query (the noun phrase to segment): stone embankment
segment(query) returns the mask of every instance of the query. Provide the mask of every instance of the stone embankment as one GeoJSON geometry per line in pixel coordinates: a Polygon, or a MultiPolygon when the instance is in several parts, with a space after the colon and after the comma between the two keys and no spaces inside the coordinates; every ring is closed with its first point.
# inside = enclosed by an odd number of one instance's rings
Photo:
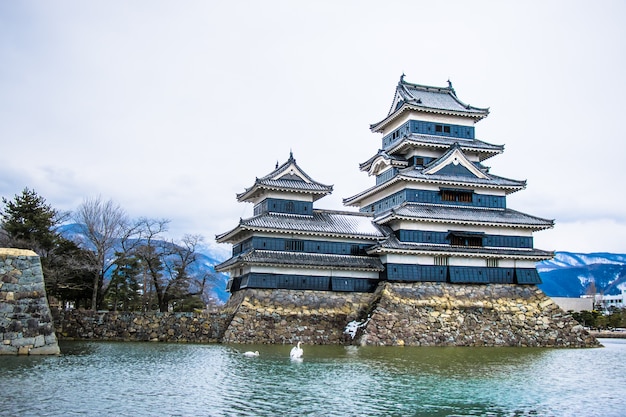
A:
{"type": "Polygon", "coordinates": [[[214,343],[220,341],[230,317],[221,313],[165,313],[151,312],[147,313],[135,312],[96,312],[88,310],[77,310],[59,311],[53,310],[59,339],[64,340],[134,341],[172,342],[191,343],[214,343]]]}
{"type": "Polygon", "coordinates": [[[522,346],[545,347],[589,347],[600,346],[596,339],[570,316],[564,312],[536,286],[524,286],[508,284],[468,285],[441,283],[383,283],[379,289],[379,299],[358,341],[362,345],[463,346],[522,346]]]}
{"type": "Polygon", "coordinates": [[[348,322],[352,321],[365,314],[373,298],[373,293],[336,293],[325,291],[308,291],[257,289],[247,289],[236,293],[227,303],[225,310],[233,317],[225,333],[222,341],[226,343],[289,344],[300,341],[306,344],[343,344],[346,340],[344,329],[348,322]]]}
{"type": "Polygon", "coordinates": [[[42,270],[40,260],[36,253],[29,250],[0,248],[0,354],[40,355],[59,354],[60,352],[53,326],[51,314],[46,295],[42,270]]]}
{"type": "Polygon", "coordinates": [[[428,346],[522,346],[545,347],[595,347],[600,345],[596,339],[535,286],[524,286],[508,284],[473,285],[442,283],[386,283],[381,283],[375,294],[249,289],[238,292],[226,305],[233,318],[224,335],[223,341],[235,343],[293,343],[300,341],[309,344],[332,344],[351,343],[363,345],[428,346]],[[344,333],[350,323],[355,334],[354,339],[344,333]]]}
{"type": "Polygon", "coordinates": [[[466,285],[446,283],[385,283],[380,284],[375,293],[362,293],[258,289],[247,289],[236,292],[218,313],[137,313],[76,311],[59,311],[57,335],[65,339],[148,341],[177,342],[211,342],[257,344],[294,344],[299,341],[308,344],[344,344],[406,346],[521,346],[544,347],[600,347],[597,340],[560,308],[536,286],[524,286],[508,284],[466,285]],[[345,332],[348,325],[353,334],[345,332]]]}

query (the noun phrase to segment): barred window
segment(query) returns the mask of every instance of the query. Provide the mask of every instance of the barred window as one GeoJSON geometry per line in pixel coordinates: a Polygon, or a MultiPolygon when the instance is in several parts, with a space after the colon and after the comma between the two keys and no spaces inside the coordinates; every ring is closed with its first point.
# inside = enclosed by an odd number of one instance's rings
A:
{"type": "Polygon", "coordinates": [[[288,251],[293,251],[300,252],[304,251],[304,242],[300,240],[285,240],[285,250],[288,251]]]}
{"type": "Polygon", "coordinates": [[[472,197],[473,193],[470,191],[446,190],[441,190],[441,197],[442,201],[462,202],[471,203],[472,201],[472,197]]]}

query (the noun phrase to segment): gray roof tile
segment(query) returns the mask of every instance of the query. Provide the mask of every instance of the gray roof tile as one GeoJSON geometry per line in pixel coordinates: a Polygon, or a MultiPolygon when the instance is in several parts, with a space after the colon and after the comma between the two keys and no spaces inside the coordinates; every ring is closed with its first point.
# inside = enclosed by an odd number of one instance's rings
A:
{"type": "Polygon", "coordinates": [[[392,143],[387,147],[386,151],[392,153],[399,147],[409,144],[414,146],[418,144],[423,145],[440,148],[445,148],[453,145],[458,142],[460,147],[465,151],[470,150],[480,152],[486,152],[492,154],[497,154],[502,152],[505,146],[501,145],[495,145],[476,139],[465,139],[461,138],[431,135],[415,133],[410,133],[410,134],[401,138],[392,143]]]}
{"type": "Polygon", "coordinates": [[[244,192],[237,194],[237,199],[241,201],[245,200],[255,193],[256,190],[263,189],[298,192],[309,194],[315,194],[319,198],[325,195],[332,193],[333,185],[326,185],[315,181],[304,172],[297,164],[291,152],[288,161],[283,164],[267,175],[261,178],[257,178],[251,187],[246,188],[244,192]],[[301,175],[296,175],[286,174],[284,173],[294,167],[301,175]]]}
{"type": "Polygon", "coordinates": [[[259,250],[252,250],[231,258],[215,267],[216,271],[224,271],[235,265],[243,264],[250,265],[261,265],[303,267],[311,267],[341,269],[361,270],[382,271],[384,268],[379,258],[375,257],[346,255],[322,254],[313,253],[259,250]]]}
{"type": "Polygon", "coordinates": [[[282,233],[318,234],[330,236],[347,236],[368,239],[379,239],[385,236],[378,226],[372,222],[372,216],[360,213],[314,209],[312,216],[272,213],[267,213],[241,220],[238,226],[230,231],[216,237],[218,241],[228,241],[233,236],[244,230],[261,231],[269,231],[282,233]]]}
{"type": "Polygon", "coordinates": [[[550,228],[554,225],[553,220],[544,219],[526,214],[510,209],[498,209],[452,206],[417,203],[404,203],[397,207],[379,214],[374,221],[380,224],[385,224],[394,219],[405,218],[417,220],[441,222],[448,222],[454,224],[487,224],[516,226],[529,228],[539,230],[550,228]]]}
{"type": "Polygon", "coordinates": [[[479,120],[485,117],[489,114],[489,109],[485,108],[478,108],[462,102],[456,95],[456,93],[451,84],[447,87],[435,87],[409,83],[404,80],[404,76],[402,76],[396,88],[393,101],[387,117],[381,121],[370,126],[372,130],[376,131],[388,121],[393,119],[407,109],[414,109],[426,112],[445,114],[454,114],[479,120]]]}
{"type": "Polygon", "coordinates": [[[372,247],[369,251],[370,253],[385,252],[388,250],[404,252],[429,253],[436,253],[442,255],[450,254],[451,252],[464,255],[492,255],[513,256],[521,258],[544,259],[549,259],[554,256],[554,252],[537,249],[533,248],[529,249],[482,247],[471,247],[444,245],[437,245],[418,243],[404,242],[400,242],[395,235],[391,234],[386,240],[379,243],[372,247]]]}

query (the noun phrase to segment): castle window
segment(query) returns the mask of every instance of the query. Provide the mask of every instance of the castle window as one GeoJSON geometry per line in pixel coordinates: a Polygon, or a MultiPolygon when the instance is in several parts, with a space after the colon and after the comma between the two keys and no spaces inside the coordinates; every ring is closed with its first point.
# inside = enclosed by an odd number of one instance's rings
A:
{"type": "Polygon", "coordinates": [[[364,248],[358,245],[351,245],[351,251],[350,249],[351,255],[364,255],[366,254],[364,248]]]}
{"type": "Polygon", "coordinates": [[[461,232],[450,232],[448,236],[451,245],[458,246],[481,247],[483,246],[483,239],[484,235],[483,233],[461,232]]]}
{"type": "Polygon", "coordinates": [[[492,268],[498,267],[498,259],[490,258],[486,260],[486,266],[489,267],[494,267],[492,268]]]}
{"type": "Polygon", "coordinates": [[[286,212],[291,213],[295,212],[294,203],[290,201],[286,203],[286,212]]]}
{"type": "Polygon", "coordinates": [[[304,242],[300,240],[285,240],[285,250],[288,251],[293,251],[300,252],[304,251],[304,242]]]}
{"type": "Polygon", "coordinates": [[[437,124],[439,125],[435,125],[435,131],[441,133],[448,133],[448,135],[451,131],[451,127],[448,125],[441,125],[437,124]]]}
{"type": "Polygon", "coordinates": [[[445,256],[435,256],[434,259],[434,264],[437,266],[448,266],[449,264],[449,257],[445,256]]]}
{"type": "Polygon", "coordinates": [[[472,201],[473,192],[471,191],[462,190],[442,189],[440,193],[442,201],[459,202],[471,203],[472,201]]]}

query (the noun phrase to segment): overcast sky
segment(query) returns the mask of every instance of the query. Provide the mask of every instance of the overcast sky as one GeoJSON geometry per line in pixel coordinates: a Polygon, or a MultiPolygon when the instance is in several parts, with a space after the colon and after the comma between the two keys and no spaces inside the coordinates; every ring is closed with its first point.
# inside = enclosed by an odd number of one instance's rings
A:
{"type": "Polygon", "coordinates": [[[375,180],[357,168],[381,147],[381,135],[369,132],[369,125],[386,117],[400,75],[410,82],[444,87],[450,78],[460,100],[475,106],[490,108],[490,116],[476,125],[476,137],[489,143],[505,145],[505,153],[485,161],[493,174],[529,182],[526,189],[508,197],[509,208],[557,221],[554,229],[535,233],[535,246],[547,250],[626,253],[626,125],[623,104],[626,93],[626,1],[275,1],[0,1],[0,195],[11,199],[28,186],[59,210],[75,210],[88,196],[112,199],[133,217],[170,218],[170,237],[201,233],[209,243],[253,212],[250,203],[237,203],[235,195],[288,159],[291,149],[299,165],[318,182],[334,185],[334,193],[315,203],[318,208],[343,209],[342,200],[374,184],[375,180]]]}

